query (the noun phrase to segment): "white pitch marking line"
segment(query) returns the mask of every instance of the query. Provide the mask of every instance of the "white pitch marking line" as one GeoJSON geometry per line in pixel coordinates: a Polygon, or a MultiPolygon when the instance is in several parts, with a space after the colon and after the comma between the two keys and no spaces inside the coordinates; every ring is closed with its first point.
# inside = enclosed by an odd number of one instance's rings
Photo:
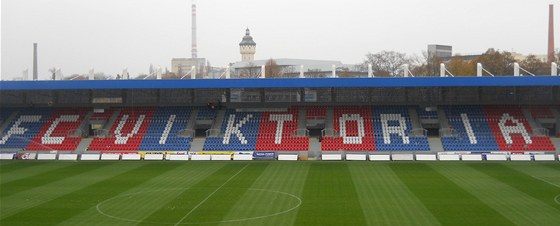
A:
{"type": "Polygon", "coordinates": [[[180,225],[183,220],[184,220],[193,212],[199,207],[203,204],[218,191],[230,181],[244,170],[249,164],[246,165],[240,170],[235,174],[232,176],[225,182],[219,187],[210,194],[203,200],[192,209],[176,223],[175,222],[174,226],[180,225]]]}
{"type": "Polygon", "coordinates": [[[560,186],[550,182],[546,180],[539,177],[533,176],[532,177],[536,179],[544,182],[554,186],[560,188],[560,186]]]}

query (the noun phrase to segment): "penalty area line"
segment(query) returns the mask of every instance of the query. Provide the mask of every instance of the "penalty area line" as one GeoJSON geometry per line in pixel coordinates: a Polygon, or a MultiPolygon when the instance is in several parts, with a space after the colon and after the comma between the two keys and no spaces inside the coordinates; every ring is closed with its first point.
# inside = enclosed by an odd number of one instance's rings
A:
{"type": "Polygon", "coordinates": [[[203,200],[199,203],[185,215],[177,222],[173,225],[175,226],[180,225],[182,221],[183,221],[192,213],[199,207],[203,204],[217,192],[230,181],[243,171],[244,169],[248,167],[249,164],[247,164],[235,174],[233,175],[219,187],[216,189],[203,200]]]}

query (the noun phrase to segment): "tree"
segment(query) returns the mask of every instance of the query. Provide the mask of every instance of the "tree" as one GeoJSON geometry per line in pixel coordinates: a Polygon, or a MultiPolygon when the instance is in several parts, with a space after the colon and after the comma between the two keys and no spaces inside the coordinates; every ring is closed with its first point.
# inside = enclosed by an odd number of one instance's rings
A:
{"type": "Polygon", "coordinates": [[[373,72],[375,76],[382,77],[397,77],[399,74],[403,65],[406,64],[411,64],[412,60],[408,57],[407,57],[405,53],[401,53],[393,51],[384,51],[374,54],[370,53],[366,54],[366,58],[362,66],[367,68],[368,64],[372,65],[373,72]]]}
{"type": "Polygon", "coordinates": [[[529,55],[529,56],[519,63],[522,68],[536,75],[543,75],[550,74],[550,65],[546,65],[548,63],[541,60],[534,55],[529,55]]]}
{"type": "Polygon", "coordinates": [[[255,64],[251,62],[247,64],[243,68],[239,69],[239,72],[238,77],[241,78],[257,78],[260,74],[260,72],[261,68],[256,66],[255,65],[255,64]]]}
{"type": "Polygon", "coordinates": [[[481,63],[484,67],[487,70],[491,73],[495,75],[513,75],[513,63],[515,63],[515,60],[511,53],[506,51],[497,51],[490,47],[487,52],[478,57],[474,61],[477,63],[481,63]]]}
{"type": "Polygon", "coordinates": [[[556,62],[559,66],[560,64],[560,49],[556,49],[556,62]]]}
{"type": "Polygon", "coordinates": [[[276,61],[271,58],[271,59],[268,60],[265,65],[265,74],[266,78],[278,78],[282,77],[282,75],[280,67],[276,62],[276,61]]]}
{"type": "MultiPolygon", "coordinates": [[[[476,69],[475,71],[476,65],[471,61],[467,61],[463,59],[460,55],[457,55],[453,57],[452,58],[446,66],[448,71],[452,73],[455,76],[475,76],[476,74],[476,69]]],[[[438,70],[439,72],[439,67],[438,70]]]]}

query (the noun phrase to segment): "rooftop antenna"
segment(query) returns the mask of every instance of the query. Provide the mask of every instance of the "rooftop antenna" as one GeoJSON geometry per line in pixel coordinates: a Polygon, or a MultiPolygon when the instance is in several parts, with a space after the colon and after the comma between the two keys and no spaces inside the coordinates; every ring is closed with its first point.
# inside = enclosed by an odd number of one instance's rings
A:
{"type": "Polygon", "coordinates": [[[192,41],[191,50],[191,57],[194,59],[198,58],[197,55],[197,44],[196,25],[196,1],[194,0],[192,0],[192,7],[191,5],[192,11],[192,18],[191,23],[192,21],[191,28],[192,41]]]}
{"type": "Polygon", "coordinates": [[[33,43],[34,48],[33,57],[33,80],[38,80],[38,71],[37,48],[37,43],[33,43]]]}

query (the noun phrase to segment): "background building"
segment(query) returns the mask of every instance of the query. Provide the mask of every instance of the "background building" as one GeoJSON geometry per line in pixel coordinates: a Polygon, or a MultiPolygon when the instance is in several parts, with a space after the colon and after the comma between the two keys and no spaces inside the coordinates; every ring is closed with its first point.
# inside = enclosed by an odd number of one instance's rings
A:
{"type": "Polygon", "coordinates": [[[250,35],[250,31],[247,27],[246,32],[246,33],[241,42],[239,43],[241,56],[242,56],[242,61],[245,62],[253,61],[254,60],[254,56],[256,52],[256,44],[253,40],[252,36],[250,35]]]}
{"type": "Polygon", "coordinates": [[[428,62],[431,62],[434,57],[440,58],[449,58],[453,56],[452,47],[452,46],[433,44],[435,45],[428,45],[428,62]]]}

